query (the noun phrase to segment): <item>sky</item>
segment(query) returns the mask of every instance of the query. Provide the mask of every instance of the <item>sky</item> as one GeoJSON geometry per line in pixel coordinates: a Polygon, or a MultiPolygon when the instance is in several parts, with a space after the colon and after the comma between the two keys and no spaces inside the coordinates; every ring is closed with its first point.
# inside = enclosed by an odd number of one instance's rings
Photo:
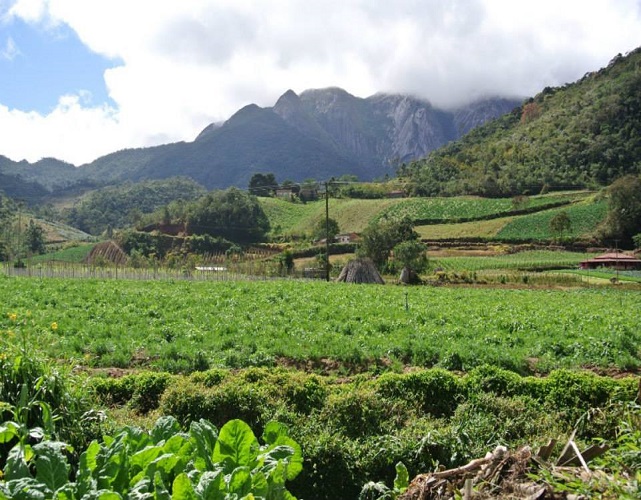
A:
{"type": "Polygon", "coordinates": [[[624,54],[641,45],[641,0],[42,0],[0,0],[0,154],[17,161],[54,157],[79,166],[114,151],[178,141],[192,141],[208,123],[224,121],[247,103],[270,107],[289,88],[298,93],[310,88],[340,87],[360,98],[380,92],[405,93],[429,100],[435,107],[452,108],[487,96],[529,97],[548,86],[564,85],[604,66],[617,54],[624,54]]]}

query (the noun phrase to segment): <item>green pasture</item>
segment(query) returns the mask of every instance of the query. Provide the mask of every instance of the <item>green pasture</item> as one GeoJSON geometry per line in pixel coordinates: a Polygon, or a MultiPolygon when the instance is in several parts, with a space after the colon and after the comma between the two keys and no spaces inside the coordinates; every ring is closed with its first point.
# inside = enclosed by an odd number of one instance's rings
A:
{"type": "Polygon", "coordinates": [[[0,278],[0,294],[3,298],[0,325],[3,342],[22,343],[51,357],[90,367],[148,367],[174,372],[186,372],[214,367],[270,366],[281,362],[354,371],[392,364],[467,370],[479,365],[490,364],[523,373],[544,372],[554,368],[592,366],[632,369],[641,365],[641,320],[636,313],[641,306],[641,293],[609,289],[558,291],[431,287],[361,286],[305,281],[237,282],[138,281],[20,278],[0,278]]]}
{"type": "MultiPolygon", "coordinates": [[[[325,201],[321,200],[305,203],[295,203],[275,198],[260,198],[261,204],[270,222],[272,235],[287,234],[310,234],[317,223],[325,218],[325,201]]],[[[341,232],[361,232],[383,209],[403,201],[398,199],[370,200],[340,199],[331,198],[329,202],[329,215],[338,222],[341,232]]]]}
{"type": "Polygon", "coordinates": [[[41,255],[37,255],[30,258],[31,262],[60,262],[79,263],[83,262],[95,245],[93,242],[89,244],[80,244],[75,246],[71,246],[41,255]]]}

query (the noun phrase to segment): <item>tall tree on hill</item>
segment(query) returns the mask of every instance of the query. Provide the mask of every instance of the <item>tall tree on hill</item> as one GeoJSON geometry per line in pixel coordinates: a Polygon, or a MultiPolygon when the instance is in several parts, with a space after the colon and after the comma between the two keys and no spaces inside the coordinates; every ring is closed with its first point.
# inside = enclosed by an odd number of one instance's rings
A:
{"type": "Polygon", "coordinates": [[[40,225],[35,224],[33,220],[30,220],[25,234],[26,244],[27,250],[32,254],[41,254],[45,252],[45,244],[44,231],[40,225]]]}
{"type": "Polygon", "coordinates": [[[641,232],[641,177],[634,175],[626,175],[613,183],[608,189],[608,214],[605,222],[606,230],[606,237],[613,239],[619,239],[625,247],[631,245],[633,236],[641,232]]]}
{"type": "Polygon", "coordinates": [[[319,220],[314,227],[313,236],[314,240],[321,240],[326,238],[330,243],[334,242],[335,238],[340,232],[340,228],[338,222],[334,219],[330,217],[326,222],[325,218],[319,219],[319,220]]]}
{"type": "Polygon", "coordinates": [[[363,232],[361,236],[361,242],[358,251],[361,257],[369,257],[380,270],[386,264],[392,250],[397,245],[405,241],[414,241],[418,239],[418,235],[413,228],[412,222],[407,216],[400,219],[384,219],[370,224],[363,232]]]}
{"type": "Polygon", "coordinates": [[[570,231],[572,226],[571,220],[566,210],[564,210],[559,212],[550,220],[549,224],[551,232],[556,235],[559,239],[563,239],[563,234],[570,231]]]}
{"type": "Polygon", "coordinates": [[[424,271],[428,264],[428,260],[424,244],[417,240],[408,240],[398,244],[393,248],[394,259],[401,264],[402,268],[400,279],[401,282],[407,284],[414,284],[421,283],[417,273],[424,271]]]}
{"type": "Polygon", "coordinates": [[[269,221],[257,199],[253,196],[236,188],[230,188],[223,191],[215,191],[208,194],[193,203],[189,212],[187,224],[187,231],[191,234],[207,234],[224,238],[237,243],[246,244],[262,241],[269,230],[269,221]]]}
{"type": "Polygon", "coordinates": [[[256,196],[267,197],[272,196],[274,191],[278,186],[274,173],[261,174],[263,173],[256,173],[251,177],[248,188],[250,193],[256,196]]]}

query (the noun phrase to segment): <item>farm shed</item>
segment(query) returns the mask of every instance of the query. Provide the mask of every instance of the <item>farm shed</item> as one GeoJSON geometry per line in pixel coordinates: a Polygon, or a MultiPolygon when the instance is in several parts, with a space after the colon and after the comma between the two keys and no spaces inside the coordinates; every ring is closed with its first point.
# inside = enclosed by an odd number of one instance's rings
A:
{"type": "Polygon", "coordinates": [[[581,269],[595,269],[603,267],[622,270],[636,270],[641,269],[641,260],[632,255],[624,253],[608,253],[583,261],[580,264],[581,269]]]}

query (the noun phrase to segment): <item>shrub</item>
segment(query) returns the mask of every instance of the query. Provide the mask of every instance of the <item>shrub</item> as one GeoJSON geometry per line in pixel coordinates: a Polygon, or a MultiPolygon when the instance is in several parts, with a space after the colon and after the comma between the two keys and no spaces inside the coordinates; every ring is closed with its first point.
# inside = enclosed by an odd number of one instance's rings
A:
{"type": "Polygon", "coordinates": [[[468,394],[492,392],[498,396],[512,396],[522,393],[522,377],[512,371],[508,371],[494,366],[484,365],[474,369],[464,378],[463,382],[467,389],[468,394]]]}
{"type": "Polygon", "coordinates": [[[547,411],[540,402],[529,396],[502,397],[492,393],[475,393],[470,399],[462,403],[456,410],[451,422],[453,426],[473,437],[476,449],[472,451],[473,455],[481,456],[489,449],[499,444],[525,444],[534,445],[536,441],[559,435],[566,431],[551,412],[547,411]]]}
{"type": "Polygon", "coordinates": [[[353,439],[382,434],[401,426],[408,413],[408,407],[402,399],[382,398],[371,387],[362,386],[347,388],[329,395],[319,417],[326,424],[327,428],[353,439]]]}
{"type": "Polygon", "coordinates": [[[421,412],[430,414],[437,417],[452,415],[460,399],[463,395],[463,387],[457,376],[443,369],[432,369],[403,375],[395,374],[386,374],[380,377],[377,383],[377,391],[379,395],[388,398],[408,401],[421,412]]]}

